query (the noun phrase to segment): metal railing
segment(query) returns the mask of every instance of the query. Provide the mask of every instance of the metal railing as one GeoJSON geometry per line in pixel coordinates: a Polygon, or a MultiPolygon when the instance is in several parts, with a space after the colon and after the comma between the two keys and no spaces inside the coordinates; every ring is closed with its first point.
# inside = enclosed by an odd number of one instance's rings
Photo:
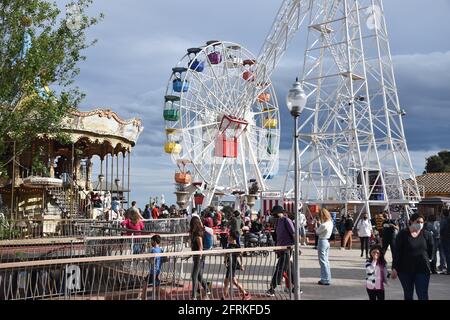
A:
{"type": "MultiPolygon", "coordinates": [[[[33,239],[51,237],[74,237],[97,236],[107,236],[120,235],[123,230],[120,227],[120,221],[107,221],[88,219],[24,219],[22,220],[0,220],[0,240],[25,239],[33,239]]],[[[188,223],[186,218],[178,219],[144,220],[144,231],[156,233],[187,233],[189,229],[188,223]]]]}
{"type": "MultiPolygon", "coordinates": [[[[129,236],[96,237],[74,238],[63,238],[41,239],[19,240],[6,240],[0,241],[0,263],[5,263],[29,261],[83,257],[110,256],[140,254],[149,252],[151,245],[150,239],[154,235],[148,235],[138,236],[133,235],[129,236]]],[[[178,252],[183,250],[187,245],[189,238],[189,234],[175,234],[171,235],[161,235],[161,242],[160,247],[166,252],[178,252]]]]}
{"type": "MultiPolygon", "coordinates": [[[[244,292],[231,285],[225,290],[224,283],[227,276],[231,278],[233,268],[227,268],[226,263],[233,265],[232,261],[242,254],[242,266],[237,267],[234,277],[253,300],[276,299],[284,300],[292,297],[289,282],[278,287],[270,298],[265,295],[266,291],[270,286],[272,277],[276,269],[277,253],[281,250],[291,250],[287,247],[267,247],[269,248],[223,250],[133,255],[129,256],[84,258],[53,260],[0,264],[0,300],[62,299],[67,300],[128,300],[132,299],[153,300],[189,300],[193,298],[200,299],[219,299],[242,300],[244,292]],[[195,264],[199,263],[205,282],[193,292],[191,275],[195,264]]],[[[290,274],[290,266],[286,272],[290,274]]]]}

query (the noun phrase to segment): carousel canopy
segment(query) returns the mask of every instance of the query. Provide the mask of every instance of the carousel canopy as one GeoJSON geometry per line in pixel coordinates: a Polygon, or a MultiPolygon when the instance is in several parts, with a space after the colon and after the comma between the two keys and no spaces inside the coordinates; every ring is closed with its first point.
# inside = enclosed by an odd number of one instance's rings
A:
{"type": "Polygon", "coordinates": [[[64,119],[63,124],[64,131],[68,133],[72,142],[76,143],[82,140],[86,141],[90,144],[99,146],[98,151],[93,153],[101,154],[100,149],[105,150],[99,147],[106,144],[111,146],[116,153],[121,152],[130,151],[136,144],[138,139],[144,128],[140,119],[135,118],[130,120],[123,120],[114,112],[110,110],[102,110],[98,109],[90,112],[82,112],[78,111],[72,112],[70,116],[64,119]]]}
{"type": "Polygon", "coordinates": [[[50,187],[52,186],[57,187],[61,187],[63,184],[63,180],[60,179],[43,177],[32,176],[30,177],[24,178],[23,181],[22,185],[26,187],[34,188],[45,187],[50,187]]]}

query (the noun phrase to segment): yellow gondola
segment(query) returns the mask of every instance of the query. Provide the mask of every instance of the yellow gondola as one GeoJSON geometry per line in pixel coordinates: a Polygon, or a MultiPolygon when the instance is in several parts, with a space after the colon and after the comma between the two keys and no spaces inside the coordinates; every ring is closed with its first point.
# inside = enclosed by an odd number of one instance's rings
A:
{"type": "Polygon", "coordinates": [[[265,119],[264,120],[264,128],[267,129],[276,129],[278,125],[278,120],[276,119],[271,119],[267,118],[265,119]]]}
{"type": "Polygon", "coordinates": [[[182,149],[181,145],[179,143],[173,142],[167,142],[164,147],[165,152],[168,154],[180,154],[182,149]]]}

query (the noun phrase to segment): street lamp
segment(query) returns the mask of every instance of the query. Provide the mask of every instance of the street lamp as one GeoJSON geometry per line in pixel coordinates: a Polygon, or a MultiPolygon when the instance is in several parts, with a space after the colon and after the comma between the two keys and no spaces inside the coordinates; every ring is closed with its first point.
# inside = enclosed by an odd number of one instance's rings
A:
{"type": "Polygon", "coordinates": [[[298,206],[299,200],[299,192],[298,188],[299,184],[298,171],[298,146],[297,142],[299,137],[298,132],[298,118],[302,113],[307,102],[307,97],[300,83],[297,78],[289,92],[286,100],[288,108],[294,120],[294,141],[295,177],[295,202],[294,206],[295,214],[295,241],[294,264],[294,300],[300,300],[300,281],[299,258],[299,210],[298,206]]]}

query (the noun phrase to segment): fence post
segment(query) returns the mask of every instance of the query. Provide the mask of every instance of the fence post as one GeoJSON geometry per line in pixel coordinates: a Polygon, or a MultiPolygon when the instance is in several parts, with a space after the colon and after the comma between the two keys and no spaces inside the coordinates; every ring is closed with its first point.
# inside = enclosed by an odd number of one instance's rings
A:
{"type": "Polygon", "coordinates": [[[152,299],[153,301],[156,300],[156,277],[155,273],[156,269],[156,263],[157,259],[155,256],[153,259],[152,273],[153,283],[153,296],[152,294],[153,299],[152,299]]]}
{"type": "Polygon", "coordinates": [[[289,249],[288,253],[288,262],[287,260],[288,266],[288,280],[289,286],[288,290],[289,292],[289,300],[292,300],[292,292],[293,284],[291,280],[292,278],[291,258],[292,253],[291,250],[292,249],[289,249]]]}
{"type": "Polygon", "coordinates": [[[230,300],[233,300],[233,265],[233,257],[232,253],[230,253],[229,260],[229,286],[230,284],[229,292],[230,300]]]}

